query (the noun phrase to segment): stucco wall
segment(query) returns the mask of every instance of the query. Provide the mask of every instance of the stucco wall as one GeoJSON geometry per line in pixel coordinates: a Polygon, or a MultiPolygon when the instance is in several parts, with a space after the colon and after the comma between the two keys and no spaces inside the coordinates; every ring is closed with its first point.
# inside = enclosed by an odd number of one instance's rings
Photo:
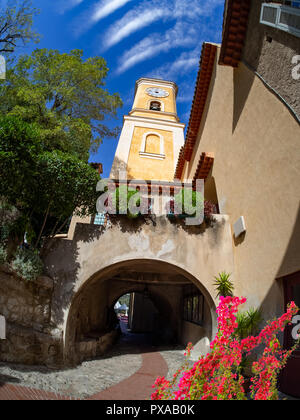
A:
{"type": "MultiPolygon", "coordinates": [[[[174,158],[173,135],[172,131],[145,128],[141,127],[135,127],[133,134],[128,161],[128,175],[129,179],[161,180],[172,181],[174,176],[174,158]],[[141,156],[143,136],[148,133],[154,133],[161,136],[163,141],[165,158],[162,160],[158,160],[154,158],[146,158],[141,156]]],[[[158,149],[158,153],[160,153],[160,139],[157,135],[158,149]]]]}
{"type": "Polygon", "coordinates": [[[45,260],[48,273],[55,280],[55,287],[52,308],[52,322],[63,331],[67,341],[67,334],[69,314],[74,300],[87,286],[101,280],[108,279],[128,265],[135,267],[139,264],[144,268],[148,265],[155,267],[159,270],[178,273],[196,284],[205,296],[211,312],[211,317],[213,321],[211,338],[215,331],[216,324],[215,303],[214,276],[223,270],[233,273],[234,278],[231,232],[227,217],[217,215],[214,223],[205,229],[201,227],[186,227],[172,223],[165,217],[159,217],[156,221],[140,222],[136,220],[131,221],[124,217],[122,221],[118,221],[106,230],[97,226],[81,224],[77,224],[73,240],[58,239],[53,246],[45,260]]]}
{"type": "Polygon", "coordinates": [[[299,252],[299,209],[300,183],[299,126],[286,107],[278,99],[243,63],[237,69],[216,65],[214,71],[204,115],[198,135],[197,142],[192,160],[185,169],[185,177],[193,178],[201,152],[214,153],[215,158],[211,176],[215,179],[218,198],[221,212],[228,214],[232,226],[241,215],[245,217],[247,234],[235,241],[232,236],[235,259],[235,277],[236,293],[247,297],[251,306],[262,306],[266,317],[274,317],[274,312],[279,313],[283,310],[282,284],[276,278],[296,271],[300,269],[299,252]]]}
{"type": "Polygon", "coordinates": [[[297,65],[292,63],[292,58],[297,55],[300,55],[300,38],[285,32],[260,23],[260,18],[261,6],[264,0],[252,0],[247,33],[243,54],[243,60],[258,72],[287,102],[295,111],[300,119],[300,81],[292,78],[292,70],[297,65]]]}

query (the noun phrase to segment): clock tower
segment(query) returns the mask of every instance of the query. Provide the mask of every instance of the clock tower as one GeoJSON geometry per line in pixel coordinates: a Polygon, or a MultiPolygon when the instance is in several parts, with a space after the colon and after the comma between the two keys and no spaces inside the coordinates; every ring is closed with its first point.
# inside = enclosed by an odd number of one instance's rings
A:
{"type": "Polygon", "coordinates": [[[132,109],[128,115],[124,116],[124,122],[111,172],[110,177],[118,180],[120,171],[127,172],[127,179],[143,180],[166,181],[173,181],[177,162],[180,150],[184,143],[184,131],[185,125],[179,122],[176,109],[177,85],[172,82],[154,79],[144,78],[140,78],[136,83],[135,95],[132,109]]]}

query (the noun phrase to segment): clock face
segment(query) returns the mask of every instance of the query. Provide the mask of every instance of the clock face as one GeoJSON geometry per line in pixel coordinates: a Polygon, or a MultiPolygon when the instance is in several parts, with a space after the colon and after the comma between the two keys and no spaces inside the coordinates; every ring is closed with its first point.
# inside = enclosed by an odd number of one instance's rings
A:
{"type": "Polygon", "coordinates": [[[169,93],[161,88],[151,87],[146,90],[147,94],[153,97],[160,98],[164,98],[169,96],[169,93]]]}

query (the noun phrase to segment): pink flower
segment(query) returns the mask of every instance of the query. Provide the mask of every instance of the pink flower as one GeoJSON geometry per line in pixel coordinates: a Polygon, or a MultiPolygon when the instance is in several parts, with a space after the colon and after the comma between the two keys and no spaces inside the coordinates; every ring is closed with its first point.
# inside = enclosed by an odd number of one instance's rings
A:
{"type": "MultiPolygon", "coordinates": [[[[182,369],[177,370],[172,383],[163,378],[157,378],[154,386],[156,390],[152,395],[152,400],[167,399],[183,400],[188,399],[217,400],[222,399],[247,399],[243,387],[244,379],[239,370],[244,354],[249,354],[259,345],[264,344],[265,349],[261,358],[251,366],[255,375],[252,379],[251,392],[254,400],[267,400],[276,398],[276,384],[279,371],[285,364],[293,349],[288,351],[282,350],[276,336],[292,319],[292,317],[299,311],[294,302],[290,304],[286,313],[280,318],[268,324],[257,337],[248,337],[240,342],[234,334],[237,327],[236,315],[240,306],[246,302],[246,298],[230,297],[221,297],[217,310],[218,318],[218,332],[216,338],[211,344],[211,353],[202,357],[190,368],[183,372],[178,384],[175,383],[182,369]]],[[[189,343],[185,353],[189,356],[193,345],[189,343]]]]}

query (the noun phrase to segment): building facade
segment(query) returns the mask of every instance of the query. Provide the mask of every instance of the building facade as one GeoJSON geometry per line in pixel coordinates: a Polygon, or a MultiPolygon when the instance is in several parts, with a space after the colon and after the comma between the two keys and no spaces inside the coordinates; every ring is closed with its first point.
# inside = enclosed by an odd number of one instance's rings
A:
{"type": "MultiPolygon", "coordinates": [[[[210,155],[215,158],[205,183],[205,196],[217,204],[221,213],[228,215],[232,230],[232,244],[234,256],[234,272],[235,294],[247,297],[249,306],[261,309],[265,320],[278,316],[284,311],[288,301],[293,300],[300,306],[300,223],[299,208],[300,186],[300,132],[299,128],[300,78],[296,74],[296,63],[300,61],[300,34],[295,28],[300,26],[299,2],[287,2],[265,3],[261,1],[228,0],[225,4],[225,15],[222,46],[206,43],[203,47],[192,110],[185,145],[181,152],[175,176],[183,181],[197,178],[205,156],[210,155]],[[281,26],[279,18],[284,13],[290,17],[290,25],[281,26]],[[270,25],[266,20],[271,17],[278,12],[277,24],[270,25]],[[239,225],[243,227],[236,232],[239,225]]],[[[300,352],[296,352],[290,361],[282,380],[284,391],[300,397],[300,352]]],[[[290,331],[286,331],[285,346],[291,346],[290,331]]]]}

